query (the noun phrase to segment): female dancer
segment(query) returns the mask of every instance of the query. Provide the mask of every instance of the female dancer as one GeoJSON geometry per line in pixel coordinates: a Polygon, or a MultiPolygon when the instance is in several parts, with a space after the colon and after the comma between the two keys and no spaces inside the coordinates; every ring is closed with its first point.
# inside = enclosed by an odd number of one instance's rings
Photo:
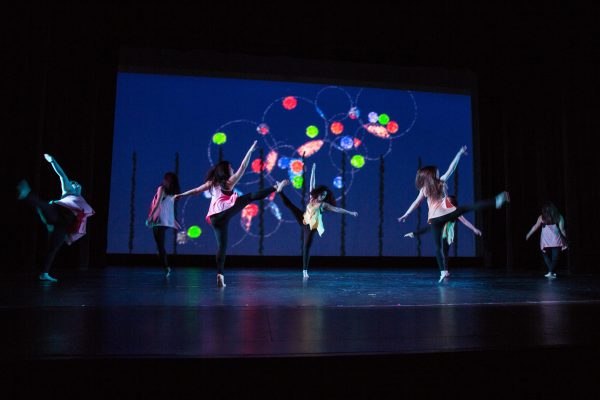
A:
{"type": "Polygon", "coordinates": [[[285,205],[292,213],[294,217],[303,230],[303,249],[302,253],[303,259],[303,278],[309,278],[307,271],[309,262],[309,254],[315,231],[319,233],[319,237],[323,235],[324,229],[322,218],[323,211],[330,211],[338,213],[347,214],[355,217],[359,214],[354,211],[349,211],[335,206],[335,200],[330,189],[326,185],[321,185],[315,188],[315,176],[316,164],[313,164],[311,173],[309,189],[310,193],[310,199],[304,212],[293,204],[283,192],[279,192],[285,205]]]}
{"type": "Polygon", "coordinates": [[[234,173],[230,161],[221,161],[209,170],[205,179],[205,183],[198,187],[174,196],[175,201],[182,196],[195,195],[208,190],[211,195],[211,201],[207,215],[205,220],[213,227],[218,248],[216,256],[217,272],[217,287],[225,287],[223,269],[225,261],[228,236],[228,226],[229,220],[246,206],[253,201],[263,199],[275,191],[279,191],[290,182],[286,180],[277,183],[273,186],[253,193],[249,193],[239,197],[233,189],[244,173],[249,163],[251,155],[256,148],[256,141],[254,141],[244,158],[238,170],[234,173]]]}
{"type": "Polygon", "coordinates": [[[552,202],[546,202],[542,207],[541,214],[538,218],[536,223],[525,236],[527,241],[541,226],[540,246],[544,260],[548,268],[548,273],[544,276],[551,279],[556,278],[555,269],[557,265],[559,256],[561,250],[566,250],[568,246],[567,244],[566,233],[564,225],[564,219],[552,202]]]}
{"type": "Polygon", "coordinates": [[[428,209],[428,222],[431,226],[435,249],[435,255],[440,272],[440,282],[447,278],[449,274],[446,268],[442,251],[442,233],[444,225],[448,222],[454,221],[460,216],[469,211],[473,211],[494,206],[498,209],[505,203],[510,201],[508,192],[503,192],[499,194],[493,199],[481,201],[471,205],[455,207],[448,199],[446,192],[447,188],[446,182],[455,170],[462,155],[466,154],[466,146],[463,146],[456,155],[445,174],[439,177],[439,169],[435,166],[427,166],[420,168],[417,172],[415,183],[419,194],[407,211],[398,220],[404,223],[410,214],[421,202],[425,198],[427,199],[428,209]]]}
{"type": "Polygon", "coordinates": [[[41,219],[45,223],[50,235],[48,251],[45,260],[39,279],[43,281],[58,282],[49,273],[57,252],[65,242],[70,245],[86,234],[87,217],[94,215],[94,211],[81,194],[82,188],[79,183],[70,180],[55,159],[50,154],[44,154],[45,159],[49,162],[60,179],[62,195],[60,199],[48,202],[42,200],[32,193],[27,181],[22,179],[17,186],[18,198],[24,200],[36,209],[41,219]]]}
{"type": "Polygon", "coordinates": [[[169,277],[171,270],[168,261],[167,254],[165,248],[165,235],[168,228],[179,230],[180,226],[175,218],[175,205],[174,196],[181,192],[178,178],[176,174],[172,172],[166,172],[162,182],[153,198],[148,217],[146,221],[146,225],[152,228],[153,234],[161,261],[165,270],[165,277],[169,277]]]}
{"type": "MultiPolygon", "coordinates": [[[[442,231],[442,248],[445,266],[444,270],[448,271],[448,265],[449,251],[450,247],[454,241],[455,231],[455,221],[450,221],[445,224],[442,231]]],[[[462,214],[458,219],[461,223],[471,230],[476,236],[481,236],[482,232],[469,222],[462,214]]],[[[404,237],[414,238],[416,235],[420,235],[430,230],[432,225],[428,225],[420,230],[405,234],[404,237]]],[[[456,196],[448,196],[448,199],[454,207],[458,207],[456,196]]],[[[445,277],[440,279],[440,282],[450,274],[448,273],[445,277]]]]}

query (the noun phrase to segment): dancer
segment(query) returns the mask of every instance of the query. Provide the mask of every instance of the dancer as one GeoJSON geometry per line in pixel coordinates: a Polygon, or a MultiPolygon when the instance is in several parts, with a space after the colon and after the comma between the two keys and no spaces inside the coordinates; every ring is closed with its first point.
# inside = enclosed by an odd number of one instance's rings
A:
{"type": "MultiPolygon", "coordinates": [[[[449,251],[450,247],[454,241],[455,233],[455,221],[450,221],[445,224],[442,231],[442,249],[444,258],[445,268],[446,272],[448,269],[448,265],[449,251]]],[[[482,236],[482,232],[473,225],[462,215],[457,218],[461,223],[471,230],[476,236],[482,236]]],[[[431,229],[431,225],[427,225],[424,227],[417,231],[406,233],[404,237],[414,238],[416,236],[427,232],[431,229]]],[[[458,207],[456,196],[448,196],[448,199],[454,207],[458,207]]]]}
{"type": "Polygon", "coordinates": [[[165,247],[165,235],[168,228],[179,230],[180,226],[175,217],[175,205],[174,196],[181,192],[178,178],[176,174],[172,172],[166,172],[162,182],[153,198],[148,217],[146,221],[146,225],[152,228],[154,238],[157,248],[165,273],[165,277],[169,277],[171,272],[165,247]]]}
{"type": "Polygon", "coordinates": [[[17,186],[18,199],[23,200],[35,208],[50,234],[47,254],[39,277],[40,281],[58,282],[55,278],[49,275],[50,270],[57,252],[65,242],[70,245],[86,234],[87,218],[94,215],[94,211],[81,194],[82,188],[78,182],[70,180],[58,163],[50,154],[44,154],[45,159],[49,162],[60,179],[62,195],[60,199],[48,202],[42,200],[31,192],[30,186],[26,180],[20,181],[17,186]]]}
{"type": "Polygon", "coordinates": [[[224,276],[224,267],[228,237],[228,226],[229,220],[251,202],[263,199],[275,191],[280,191],[285,185],[290,184],[288,180],[281,181],[270,187],[240,196],[233,190],[235,186],[242,177],[249,163],[251,155],[255,151],[257,142],[254,141],[235,174],[229,161],[222,161],[213,166],[208,172],[205,179],[205,183],[198,187],[174,196],[175,201],[182,196],[195,195],[208,190],[211,195],[211,201],[207,215],[205,220],[213,227],[218,248],[216,256],[217,274],[217,287],[225,287],[224,276]]]}
{"type": "Polygon", "coordinates": [[[542,205],[541,215],[538,218],[535,224],[526,235],[526,241],[541,227],[540,246],[545,263],[548,269],[548,273],[544,276],[550,279],[557,278],[555,271],[558,262],[559,256],[561,250],[566,250],[568,246],[564,224],[564,219],[553,203],[548,201],[542,205]]]}
{"type": "Polygon", "coordinates": [[[444,226],[447,222],[453,222],[460,216],[467,212],[495,206],[497,210],[505,203],[511,201],[508,192],[503,192],[497,195],[494,199],[484,200],[471,205],[455,207],[448,199],[446,182],[455,170],[460,160],[461,156],[466,155],[466,146],[463,146],[458,152],[454,158],[445,174],[439,177],[439,169],[435,166],[426,166],[419,169],[416,176],[415,183],[419,194],[404,215],[397,219],[401,222],[405,222],[407,218],[425,197],[427,199],[428,209],[428,222],[431,226],[435,248],[435,256],[440,272],[439,282],[444,281],[449,275],[444,259],[442,249],[442,234],[444,226]]]}
{"type": "Polygon", "coordinates": [[[324,230],[322,215],[323,211],[330,211],[338,213],[347,214],[355,217],[359,214],[354,211],[349,211],[335,206],[335,200],[330,189],[326,185],[321,185],[315,188],[315,176],[316,164],[313,164],[311,173],[309,189],[310,195],[310,199],[303,213],[300,208],[295,206],[283,192],[279,192],[285,206],[291,211],[294,217],[303,230],[303,248],[302,252],[303,260],[303,278],[308,278],[308,268],[310,255],[309,254],[315,231],[319,233],[319,236],[323,236],[324,230]]]}

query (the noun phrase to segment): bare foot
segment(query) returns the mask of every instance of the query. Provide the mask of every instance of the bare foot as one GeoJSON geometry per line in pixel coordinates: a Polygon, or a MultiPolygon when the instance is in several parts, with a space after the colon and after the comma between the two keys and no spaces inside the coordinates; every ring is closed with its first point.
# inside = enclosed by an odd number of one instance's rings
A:
{"type": "Polygon", "coordinates": [[[224,282],[224,276],[221,274],[217,274],[217,287],[224,287],[227,285],[224,282]]]}

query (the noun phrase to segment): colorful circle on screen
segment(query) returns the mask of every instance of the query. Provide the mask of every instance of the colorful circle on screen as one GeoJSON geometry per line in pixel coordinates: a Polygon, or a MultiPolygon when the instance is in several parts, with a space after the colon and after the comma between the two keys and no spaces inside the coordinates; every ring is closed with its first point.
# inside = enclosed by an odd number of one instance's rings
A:
{"type": "Polygon", "coordinates": [[[362,141],[360,139],[356,138],[353,139],[354,145],[354,147],[359,147],[361,145],[362,141]]]}
{"type": "Polygon", "coordinates": [[[195,225],[188,228],[187,232],[187,236],[193,239],[195,239],[199,237],[201,235],[202,231],[200,227],[195,225]]]}
{"type": "Polygon", "coordinates": [[[290,164],[290,159],[287,157],[281,157],[278,161],[278,167],[282,169],[286,169],[289,168],[290,164]]]}
{"type": "Polygon", "coordinates": [[[368,118],[370,123],[374,123],[378,122],[378,114],[375,112],[371,112],[368,114],[368,118]]]}
{"type": "Polygon", "coordinates": [[[349,118],[353,120],[357,119],[360,115],[360,110],[356,107],[352,107],[348,113],[349,118]]]}
{"type": "Polygon", "coordinates": [[[348,136],[343,136],[340,142],[342,148],[346,150],[349,150],[353,148],[354,146],[354,142],[352,137],[348,136]]]}
{"type": "Polygon", "coordinates": [[[266,123],[262,123],[257,126],[257,132],[262,135],[267,135],[270,131],[269,127],[266,123]]]}
{"type": "Polygon", "coordinates": [[[304,164],[303,163],[301,160],[292,160],[290,164],[290,170],[295,173],[297,174],[302,172],[304,164]]]}
{"type": "Polygon", "coordinates": [[[291,110],[295,108],[297,105],[297,99],[293,96],[287,96],[289,97],[285,97],[282,102],[283,107],[287,110],[291,110]]]}
{"type": "Polygon", "coordinates": [[[218,144],[216,145],[221,145],[227,142],[227,137],[225,133],[221,132],[218,132],[214,134],[212,138],[213,143],[218,144]]]}
{"type": "Polygon", "coordinates": [[[332,123],[330,128],[332,133],[336,135],[338,135],[342,133],[344,129],[344,127],[342,123],[338,121],[332,123]]]}
{"type": "Polygon", "coordinates": [[[299,189],[302,187],[303,183],[303,176],[298,175],[300,176],[296,176],[292,179],[292,183],[294,187],[294,188],[299,189]]]}
{"type": "Polygon", "coordinates": [[[352,157],[350,162],[353,167],[357,168],[361,168],[364,166],[365,162],[365,160],[363,156],[357,154],[352,157]]]}
{"type": "Polygon", "coordinates": [[[334,178],[333,182],[333,186],[338,189],[341,189],[343,185],[342,177],[340,176],[338,176],[334,178]]]}
{"type": "Polygon", "coordinates": [[[256,173],[260,173],[261,170],[264,169],[264,165],[263,161],[259,158],[257,158],[251,163],[251,167],[252,171],[256,173]]]}
{"type": "Polygon", "coordinates": [[[250,217],[256,217],[258,214],[258,205],[251,203],[246,206],[243,211],[243,214],[250,217]]]}
{"type": "Polygon", "coordinates": [[[388,131],[388,132],[392,134],[397,133],[399,128],[398,124],[394,121],[391,121],[387,124],[386,128],[388,131]]]}
{"type": "Polygon", "coordinates": [[[390,120],[390,119],[388,115],[384,113],[384,114],[379,115],[378,120],[378,122],[382,125],[386,125],[390,120]]]}
{"type": "Polygon", "coordinates": [[[306,135],[310,138],[314,138],[319,134],[319,130],[316,126],[312,125],[311,125],[306,128],[306,135]]]}

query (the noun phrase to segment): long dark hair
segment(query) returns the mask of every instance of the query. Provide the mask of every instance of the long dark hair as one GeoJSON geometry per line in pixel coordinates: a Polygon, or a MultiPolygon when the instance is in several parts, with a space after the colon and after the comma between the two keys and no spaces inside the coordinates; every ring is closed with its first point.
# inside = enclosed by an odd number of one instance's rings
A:
{"type": "Polygon", "coordinates": [[[319,185],[310,192],[311,199],[312,198],[317,199],[322,193],[326,191],[327,193],[325,198],[323,201],[333,206],[337,205],[336,204],[336,200],[333,196],[332,191],[325,185],[319,185]]]}
{"type": "Polygon", "coordinates": [[[559,223],[560,217],[558,210],[552,202],[548,201],[542,205],[542,219],[544,224],[549,225],[555,224],[559,223]]]}
{"type": "Polygon", "coordinates": [[[219,186],[224,187],[227,182],[231,176],[230,169],[232,164],[228,161],[220,161],[208,170],[204,181],[210,182],[212,187],[219,186]]]}
{"type": "Polygon", "coordinates": [[[435,166],[425,166],[418,169],[415,180],[415,185],[418,190],[420,190],[423,188],[427,196],[437,200],[443,197],[444,191],[444,182],[440,180],[437,176],[438,172],[438,168],[435,166]]]}
{"type": "Polygon", "coordinates": [[[172,172],[166,172],[163,178],[162,185],[165,194],[169,195],[173,195],[181,193],[181,190],[178,178],[176,174],[172,172]]]}

